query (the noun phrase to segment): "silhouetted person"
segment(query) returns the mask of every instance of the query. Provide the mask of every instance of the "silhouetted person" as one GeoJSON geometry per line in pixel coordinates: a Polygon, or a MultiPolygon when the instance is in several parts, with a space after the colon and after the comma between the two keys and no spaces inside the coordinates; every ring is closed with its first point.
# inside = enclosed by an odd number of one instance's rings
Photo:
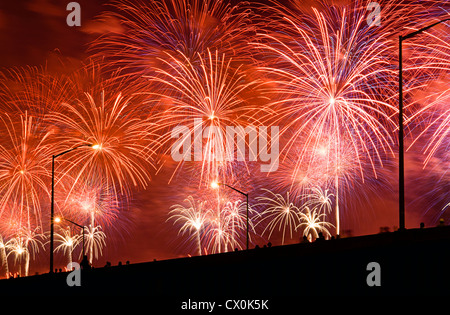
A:
{"type": "Polygon", "coordinates": [[[270,242],[268,242],[267,246],[270,248],[272,245],[272,243],[270,242]]]}
{"type": "Polygon", "coordinates": [[[390,230],[388,226],[382,226],[384,227],[380,227],[380,233],[386,233],[390,232],[390,230]]]}
{"type": "Polygon", "coordinates": [[[424,226],[424,222],[421,222],[420,225],[420,229],[423,229],[425,225],[424,226]]]}
{"type": "Polygon", "coordinates": [[[318,239],[317,237],[316,241],[323,241],[324,240],[324,236],[322,232],[319,232],[318,235],[318,239]]]}
{"type": "Polygon", "coordinates": [[[91,266],[88,260],[86,255],[84,255],[82,260],[80,264],[81,269],[84,270],[90,270],[91,268],[91,266]]]}

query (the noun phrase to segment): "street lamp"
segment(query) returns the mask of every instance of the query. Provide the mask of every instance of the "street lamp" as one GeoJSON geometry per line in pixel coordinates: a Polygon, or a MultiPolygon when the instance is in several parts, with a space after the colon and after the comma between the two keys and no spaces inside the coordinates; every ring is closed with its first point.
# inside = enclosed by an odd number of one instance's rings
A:
{"type": "Polygon", "coordinates": [[[82,230],[82,252],[83,260],[85,257],[85,238],[84,233],[85,235],[85,230],[86,226],[82,225],[81,225],[66,218],[62,217],[55,217],[54,221],[56,222],[54,223],[58,223],[62,220],[64,220],[76,226],[81,228],[82,230]]]}
{"type": "Polygon", "coordinates": [[[246,243],[246,248],[248,251],[249,247],[249,210],[248,193],[245,193],[227,184],[214,181],[214,182],[211,183],[211,187],[214,189],[218,189],[219,187],[219,185],[223,185],[245,196],[246,198],[246,243]]]}
{"type": "Polygon", "coordinates": [[[50,228],[50,274],[54,272],[53,269],[53,258],[54,238],[54,169],[55,159],[58,157],[77,149],[83,147],[90,147],[94,149],[99,149],[101,145],[95,144],[82,144],[60,153],[55,155],[52,155],[52,174],[51,201],[51,205],[50,228]]]}
{"type": "Polygon", "coordinates": [[[450,20],[449,18],[439,21],[403,36],[401,34],[399,37],[399,230],[405,230],[405,202],[404,179],[404,148],[403,111],[403,80],[402,73],[403,69],[402,60],[402,42],[407,39],[411,38],[439,24],[450,20]]]}

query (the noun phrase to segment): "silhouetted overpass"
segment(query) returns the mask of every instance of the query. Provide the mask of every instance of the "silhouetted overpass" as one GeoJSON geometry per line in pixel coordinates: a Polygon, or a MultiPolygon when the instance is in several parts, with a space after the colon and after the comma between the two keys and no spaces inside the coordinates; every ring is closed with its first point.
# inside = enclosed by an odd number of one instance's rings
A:
{"type": "Polygon", "coordinates": [[[129,295],[146,296],[156,299],[160,297],[173,297],[180,301],[191,299],[244,298],[270,299],[278,296],[282,299],[312,295],[406,295],[410,294],[431,295],[450,295],[450,226],[408,230],[332,240],[323,240],[312,243],[304,243],[195,257],[191,257],[101,268],[81,272],[81,286],[68,286],[66,282],[67,273],[46,274],[14,279],[0,280],[0,295],[40,296],[47,295],[60,296],[83,295],[129,295]],[[370,262],[377,262],[380,267],[381,286],[368,286],[366,279],[370,272],[367,267],[370,262]]]}

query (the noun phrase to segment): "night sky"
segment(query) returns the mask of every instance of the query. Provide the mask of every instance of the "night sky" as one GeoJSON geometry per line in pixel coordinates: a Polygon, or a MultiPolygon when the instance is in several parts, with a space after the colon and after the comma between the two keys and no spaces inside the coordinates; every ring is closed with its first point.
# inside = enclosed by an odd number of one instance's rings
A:
{"type": "MultiPolygon", "coordinates": [[[[112,30],[117,32],[121,30],[120,22],[113,18],[101,22],[95,19],[105,8],[111,9],[105,0],[77,0],[81,7],[81,27],[69,27],[66,23],[66,4],[70,1],[50,0],[21,0],[19,1],[2,1],[0,5],[0,68],[7,69],[13,67],[36,66],[45,66],[51,72],[67,72],[80,66],[89,55],[88,44],[95,38],[112,30]]],[[[133,263],[187,256],[188,252],[182,248],[183,242],[171,222],[167,222],[169,208],[172,204],[182,202],[180,196],[192,189],[184,187],[180,181],[168,183],[174,167],[167,165],[158,172],[152,171],[152,179],[147,189],[136,192],[124,213],[125,223],[120,232],[109,236],[103,255],[94,265],[103,266],[108,260],[113,264],[129,261],[133,263]]],[[[426,222],[426,225],[436,225],[445,200],[438,199],[448,193],[448,157],[444,165],[435,158],[427,170],[423,170],[423,154],[413,150],[406,153],[405,171],[406,175],[406,227],[418,227],[420,222],[426,222]],[[440,179],[441,187],[436,187],[436,178],[440,179]]],[[[342,235],[358,235],[379,233],[380,227],[388,226],[392,232],[398,225],[397,166],[393,163],[387,165],[383,171],[388,173],[386,186],[368,196],[367,200],[362,200],[359,206],[368,210],[357,216],[347,212],[342,222],[342,235]]],[[[47,254],[39,255],[31,269],[44,272],[47,268],[47,254]]],[[[280,245],[280,236],[276,232],[270,241],[275,245],[280,245]]],[[[285,242],[298,242],[298,234],[292,239],[285,242]]],[[[263,245],[267,240],[261,239],[259,244],[263,245]]],[[[345,211],[345,204],[340,207],[345,211]]],[[[252,202],[254,196],[249,196],[252,202]]]]}
{"type": "MultiPolygon", "coordinates": [[[[89,41],[112,28],[118,27],[117,21],[107,21],[100,23],[93,20],[104,8],[108,1],[78,1],[82,9],[81,21],[82,27],[69,27],[66,23],[66,2],[41,0],[33,1],[21,1],[13,2],[3,1],[0,5],[0,41],[1,67],[6,68],[28,66],[46,66],[50,71],[61,72],[70,71],[81,65],[82,61],[87,55],[86,51],[89,41]],[[60,65],[63,59],[64,66],[60,65]]],[[[167,182],[157,177],[152,181],[147,191],[141,192],[136,196],[130,211],[133,214],[127,215],[129,222],[126,232],[122,232],[117,241],[111,242],[111,247],[105,249],[104,256],[95,265],[102,266],[108,261],[116,265],[119,261],[141,262],[161,259],[172,258],[178,255],[170,243],[170,239],[177,235],[166,223],[168,207],[164,200],[152,197],[153,192],[160,196],[170,193],[170,189],[165,189],[167,182]]],[[[42,271],[47,269],[47,263],[42,260],[42,271]]],[[[46,254],[42,259],[47,260],[46,254]]]]}

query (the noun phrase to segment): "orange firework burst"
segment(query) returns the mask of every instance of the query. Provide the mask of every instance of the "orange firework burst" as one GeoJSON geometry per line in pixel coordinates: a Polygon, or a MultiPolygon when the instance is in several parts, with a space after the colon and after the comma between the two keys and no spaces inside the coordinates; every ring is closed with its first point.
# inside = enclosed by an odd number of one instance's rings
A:
{"type": "Polygon", "coordinates": [[[28,114],[11,116],[5,113],[1,116],[0,123],[2,134],[0,149],[0,215],[7,213],[18,216],[21,220],[20,225],[29,229],[42,225],[41,210],[41,204],[49,196],[48,185],[50,177],[49,167],[50,163],[50,158],[54,148],[49,135],[42,126],[28,114]],[[14,209],[9,209],[12,205],[14,209]]]}
{"type": "Polygon", "coordinates": [[[111,87],[103,82],[85,92],[81,91],[79,97],[75,100],[63,103],[59,112],[53,112],[48,115],[48,120],[55,124],[62,131],[57,140],[66,148],[72,148],[82,144],[91,144],[92,150],[77,150],[70,154],[70,157],[65,156],[61,158],[64,170],[59,177],[63,178],[66,174],[78,180],[81,176],[87,178],[101,177],[107,187],[113,187],[116,193],[129,193],[129,187],[146,187],[150,178],[149,170],[152,166],[152,152],[150,148],[152,137],[150,130],[151,122],[147,118],[148,113],[139,106],[138,100],[121,92],[110,91],[111,87]]]}
{"type": "MultiPolygon", "coordinates": [[[[194,66],[187,57],[183,59],[177,59],[169,55],[162,61],[171,71],[158,70],[158,74],[154,76],[149,76],[149,80],[160,87],[159,92],[149,92],[149,103],[154,104],[158,107],[157,124],[155,132],[161,135],[160,153],[180,155],[178,168],[186,161],[193,161],[202,162],[201,179],[207,182],[206,187],[213,180],[224,178],[225,174],[233,174],[231,165],[235,159],[236,151],[225,147],[227,128],[239,126],[247,127],[253,121],[246,111],[251,108],[250,99],[255,96],[250,92],[258,87],[258,81],[248,77],[241,67],[235,67],[231,65],[232,59],[217,51],[213,52],[209,51],[200,60],[200,66],[194,66]]],[[[237,152],[241,156],[246,156],[246,152],[237,152]]],[[[258,154],[256,151],[248,154],[258,154]]]]}

